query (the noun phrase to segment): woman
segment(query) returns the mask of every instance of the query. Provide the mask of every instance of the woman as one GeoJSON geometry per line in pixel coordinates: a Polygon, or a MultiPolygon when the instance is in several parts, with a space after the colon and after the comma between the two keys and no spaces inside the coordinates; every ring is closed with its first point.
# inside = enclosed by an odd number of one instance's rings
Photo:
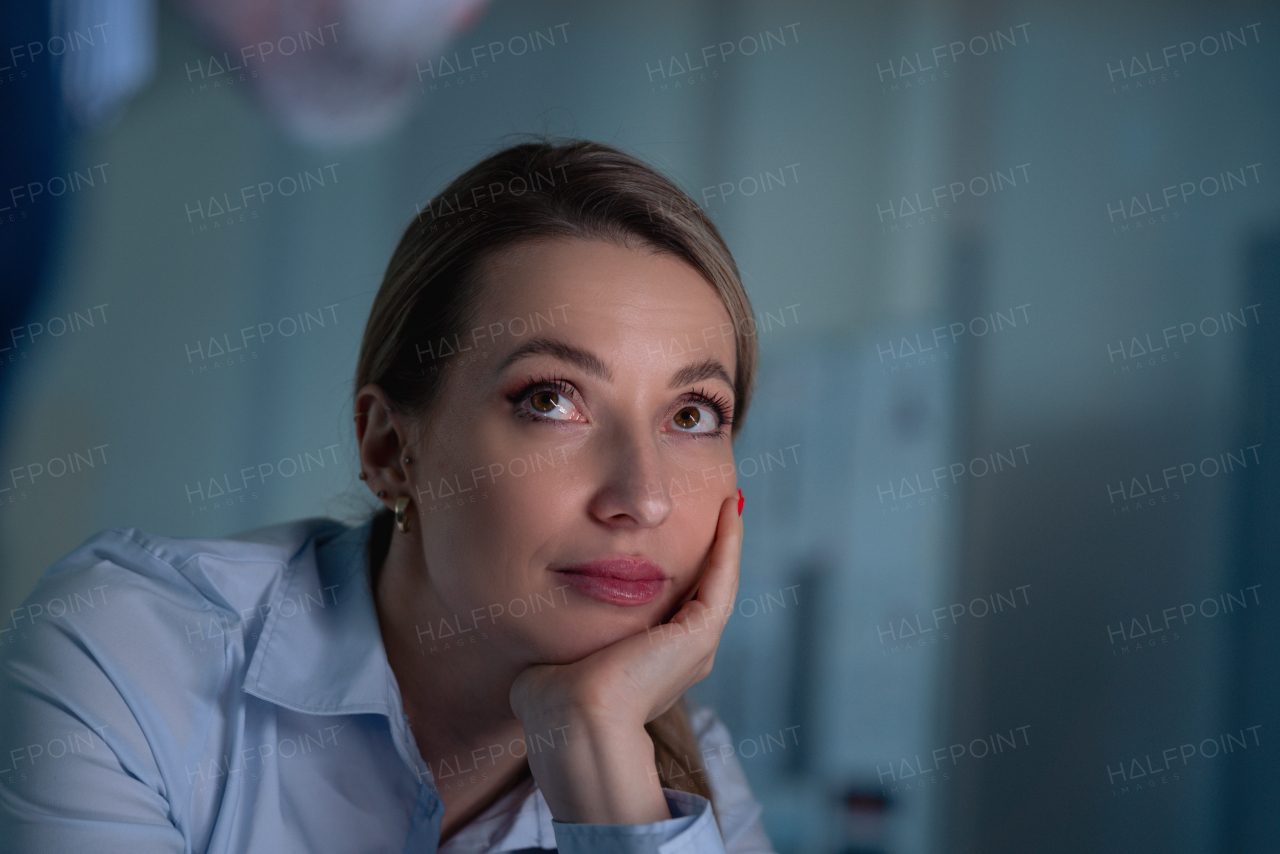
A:
{"type": "Polygon", "coordinates": [[[742,526],[731,444],[747,408],[756,358],[749,303],[730,254],[713,224],[676,186],[638,161],[600,143],[516,145],[481,162],[447,187],[403,234],[370,313],[356,371],[355,420],[362,478],[384,507],[361,527],[313,518],[221,540],[171,540],[128,528],[97,535],[46,573],[25,607],[32,616],[3,659],[9,766],[0,776],[0,840],[21,850],[206,851],[769,851],[768,841],[723,727],[706,708],[686,713],[682,693],[707,674],[736,593],[742,526]],[[55,618],[42,605],[87,591],[101,594],[55,618]]]}

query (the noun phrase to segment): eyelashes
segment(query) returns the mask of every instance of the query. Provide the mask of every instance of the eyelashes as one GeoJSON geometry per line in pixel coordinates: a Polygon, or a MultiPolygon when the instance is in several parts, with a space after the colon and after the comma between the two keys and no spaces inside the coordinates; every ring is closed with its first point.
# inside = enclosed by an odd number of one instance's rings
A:
{"type": "Polygon", "coordinates": [[[716,413],[718,430],[714,435],[721,435],[724,429],[732,425],[733,421],[733,408],[731,403],[721,395],[701,389],[695,389],[686,396],[686,401],[704,404],[716,413]]]}
{"type": "MultiPolygon", "coordinates": [[[[547,418],[525,407],[524,403],[540,392],[551,392],[563,398],[572,404],[574,396],[572,386],[564,379],[558,376],[539,376],[528,381],[516,391],[507,395],[508,400],[513,404],[517,415],[528,420],[538,422],[549,422],[570,420],[547,418]]],[[[563,405],[556,407],[563,411],[563,405]]]]}
{"type": "MultiPolygon", "coordinates": [[[[576,389],[564,377],[557,375],[540,375],[530,379],[514,391],[505,396],[513,406],[517,416],[532,422],[554,423],[578,420],[570,418],[548,418],[524,405],[540,392],[550,392],[562,398],[576,408],[576,389]]],[[[702,406],[714,413],[716,424],[713,430],[697,431],[675,429],[674,432],[700,438],[725,436],[733,421],[733,405],[724,395],[698,388],[683,395],[677,413],[691,406],[702,406]]],[[[549,412],[556,410],[566,412],[564,403],[554,403],[544,398],[543,402],[553,407],[542,411],[549,412]]]]}

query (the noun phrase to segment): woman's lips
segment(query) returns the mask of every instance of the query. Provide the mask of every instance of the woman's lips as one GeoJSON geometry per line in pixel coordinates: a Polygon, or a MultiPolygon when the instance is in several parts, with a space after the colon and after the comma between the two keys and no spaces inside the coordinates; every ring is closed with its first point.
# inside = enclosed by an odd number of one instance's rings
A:
{"type": "Polygon", "coordinates": [[[628,558],[611,558],[562,568],[555,570],[581,593],[602,602],[621,605],[641,605],[652,601],[661,595],[669,578],[660,568],[649,560],[628,558]]]}

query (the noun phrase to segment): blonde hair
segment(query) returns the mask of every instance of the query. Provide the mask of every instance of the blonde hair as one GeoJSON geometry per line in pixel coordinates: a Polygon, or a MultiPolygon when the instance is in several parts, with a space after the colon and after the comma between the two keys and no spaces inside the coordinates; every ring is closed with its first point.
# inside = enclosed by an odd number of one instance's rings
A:
{"type": "MultiPolygon", "coordinates": [[[[424,422],[443,384],[448,362],[432,354],[431,365],[423,362],[421,341],[447,341],[469,329],[483,293],[482,268],[486,260],[522,241],[539,238],[574,238],[605,241],[671,255],[691,265],[716,289],[733,323],[736,362],[733,437],[741,430],[754,385],[758,351],[751,306],[732,255],[715,225],[685,192],[647,164],[608,145],[581,139],[554,144],[546,140],[506,147],[467,170],[433,198],[406,229],[391,258],[365,327],[355,378],[355,390],[372,383],[382,388],[394,408],[424,422]]],[[[661,785],[712,798],[685,706],[682,700],[645,727],[653,740],[661,785]]],[[[384,558],[391,533],[391,510],[383,510],[375,517],[370,545],[370,566],[376,569],[384,558]]]]}

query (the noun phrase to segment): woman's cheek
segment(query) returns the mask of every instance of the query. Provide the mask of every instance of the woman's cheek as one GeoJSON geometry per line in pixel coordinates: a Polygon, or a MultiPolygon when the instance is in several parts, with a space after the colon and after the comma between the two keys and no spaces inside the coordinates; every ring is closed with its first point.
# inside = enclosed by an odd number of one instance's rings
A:
{"type": "Polygon", "coordinates": [[[682,577],[686,579],[686,589],[692,589],[699,584],[715,541],[720,509],[726,496],[723,485],[718,478],[711,482],[694,481],[694,491],[681,495],[672,494],[673,511],[668,523],[672,525],[679,551],[679,565],[684,571],[682,577]]]}
{"type": "Polygon", "coordinates": [[[664,486],[673,503],[684,502],[698,505],[715,504],[713,515],[718,513],[719,503],[736,492],[736,467],[731,453],[712,445],[719,444],[710,439],[686,439],[673,441],[667,456],[669,462],[664,475],[664,486]],[[714,446],[705,448],[701,445],[714,446]]]}

